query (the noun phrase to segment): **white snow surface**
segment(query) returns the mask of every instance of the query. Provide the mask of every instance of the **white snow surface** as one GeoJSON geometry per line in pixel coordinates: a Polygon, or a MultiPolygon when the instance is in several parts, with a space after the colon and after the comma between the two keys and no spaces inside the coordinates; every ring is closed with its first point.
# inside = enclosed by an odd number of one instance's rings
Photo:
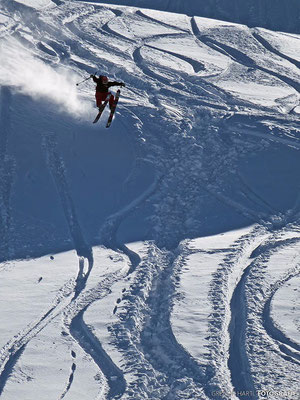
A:
{"type": "Polygon", "coordinates": [[[299,301],[300,243],[300,115],[299,35],[278,32],[256,27],[180,13],[179,1],[161,3],[167,12],[146,8],[146,1],[134,5],[54,0],[0,0],[0,321],[0,400],[65,399],[199,400],[214,399],[299,399],[300,327],[299,301]],[[125,83],[111,127],[106,129],[107,109],[97,124],[91,124],[97,111],[94,101],[94,83],[87,77],[96,72],[125,83]]]}

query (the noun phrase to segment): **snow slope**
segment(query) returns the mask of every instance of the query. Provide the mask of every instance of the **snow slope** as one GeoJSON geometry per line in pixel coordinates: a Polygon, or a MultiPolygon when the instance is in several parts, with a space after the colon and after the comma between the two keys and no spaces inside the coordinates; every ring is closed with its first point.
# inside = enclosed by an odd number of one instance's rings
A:
{"type": "MultiPolygon", "coordinates": [[[[299,35],[184,14],[94,2],[33,0],[1,0],[0,25],[0,233],[0,305],[0,399],[156,399],[299,399],[299,264],[300,172],[299,35]],[[95,126],[91,123],[96,113],[93,82],[89,81],[75,85],[96,71],[124,83],[115,119],[108,131],[105,127],[108,111],[95,126]]],[[[172,1],[164,7],[172,12],[172,1]]]]}
{"type": "MultiPolygon", "coordinates": [[[[140,8],[146,8],[163,11],[167,11],[175,13],[186,14],[190,16],[198,16],[245,24],[252,27],[258,26],[275,30],[294,33],[300,33],[300,27],[299,23],[300,13],[300,5],[298,0],[288,0],[284,1],[278,0],[199,0],[195,1],[191,0],[120,0],[116,2],[109,0],[104,0],[102,3],[110,4],[115,3],[126,6],[134,6],[140,8]]],[[[90,0],[92,1],[97,3],[97,0],[90,0]]],[[[26,0],[27,3],[33,0],[26,0]]]]}

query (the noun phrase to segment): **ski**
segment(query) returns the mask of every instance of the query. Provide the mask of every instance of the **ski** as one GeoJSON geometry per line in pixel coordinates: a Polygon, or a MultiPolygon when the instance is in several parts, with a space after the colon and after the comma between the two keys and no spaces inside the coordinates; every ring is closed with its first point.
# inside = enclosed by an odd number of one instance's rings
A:
{"type": "Polygon", "coordinates": [[[111,124],[116,108],[120,95],[120,89],[118,89],[116,93],[115,99],[113,104],[111,110],[106,126],[107,129],[111,124]]]}
{"type": "Polygon", "coordinates": [[[102,113],[106,106],[109,101],[110,95],[111,94],[109,94],[103,104],[99,107],[99,111],[96,117],[93,122],[94,123],[96,123],[100,118],[102,114],[102,113]]]}

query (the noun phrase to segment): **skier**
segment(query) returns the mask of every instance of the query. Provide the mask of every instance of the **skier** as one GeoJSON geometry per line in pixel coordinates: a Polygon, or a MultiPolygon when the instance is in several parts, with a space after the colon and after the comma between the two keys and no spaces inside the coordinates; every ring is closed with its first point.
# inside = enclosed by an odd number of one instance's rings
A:
{"type": "Polygon", "coordinates": [[[121,82],[117,82],[115,81],[113,82],[108,80],[107,76],[100,75],[98,79],[95,75],[90,75],[90,76],[97,85],[96,88],[96,95],[95,93],[97,107],[100,109],[102,102],[106,100],[107,97],[110,93],[109,102],[109,106],[111,110],[114,102],[114,95],[109,92],[109,88],[113,86],[118,86],[125,87],[125,83],[121,82]]]}

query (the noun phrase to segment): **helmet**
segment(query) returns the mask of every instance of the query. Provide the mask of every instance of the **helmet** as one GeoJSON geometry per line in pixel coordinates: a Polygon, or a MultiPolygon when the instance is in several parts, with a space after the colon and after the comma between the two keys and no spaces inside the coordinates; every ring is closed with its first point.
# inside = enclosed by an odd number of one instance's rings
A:
{"type": "Polygon", "coordinates": [[[101,82],[104,84],[108,83],[108,77],[106,76],[100,75],[101,82]]]}

